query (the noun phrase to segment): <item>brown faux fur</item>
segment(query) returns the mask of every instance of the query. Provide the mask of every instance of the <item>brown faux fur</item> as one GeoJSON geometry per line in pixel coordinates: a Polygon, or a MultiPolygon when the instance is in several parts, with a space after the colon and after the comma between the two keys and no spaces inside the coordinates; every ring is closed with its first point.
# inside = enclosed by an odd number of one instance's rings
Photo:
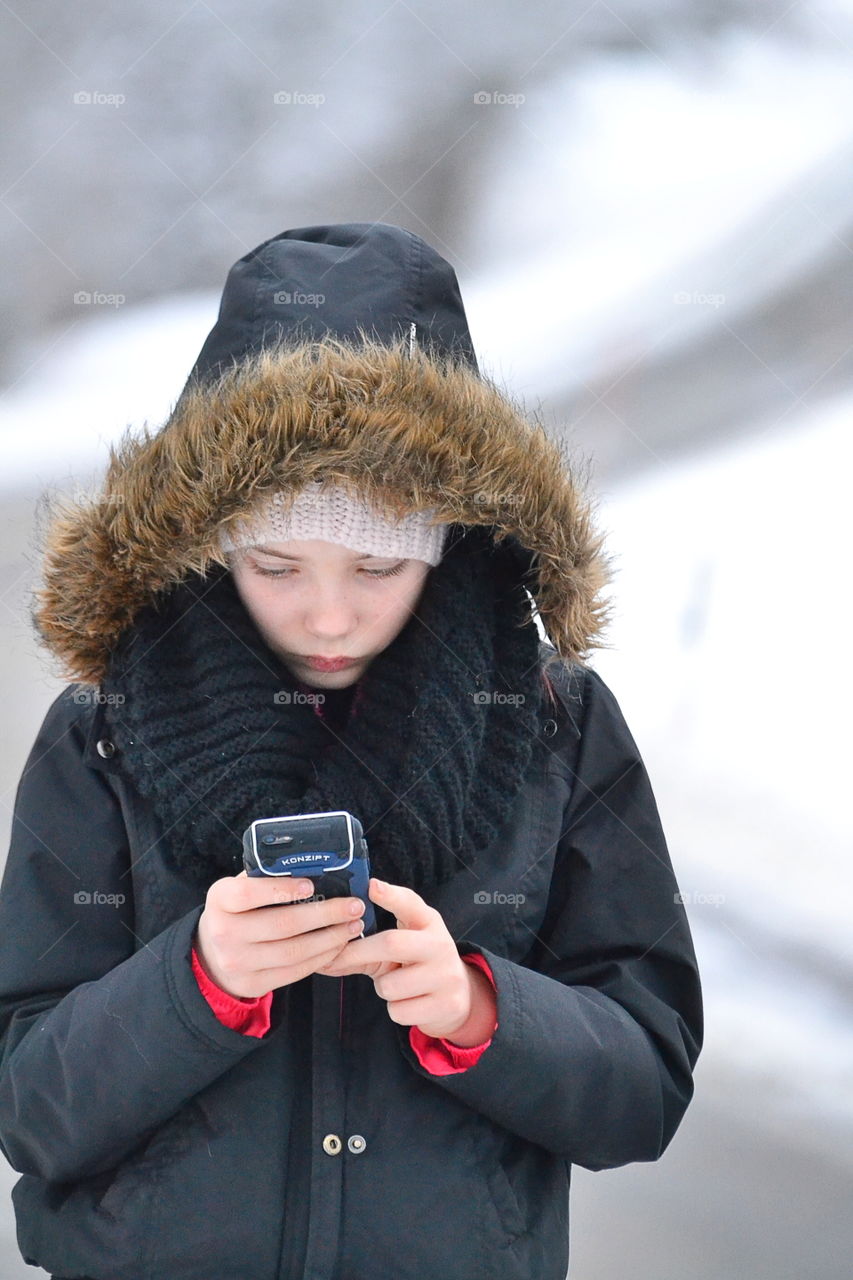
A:
{"type": "Polygon", "coordinates": [[[164,427],[153,435],[145,425],[136,438],[129,427],[110,455],[101,494],[92,500],[59,499],[51,511],[43,548],[42,587],[35,591],[30,615],[41,643],[59,659],[65,679],[99,685],[113,648],[143,606],[193,571],[229,562],[217,544],[219,531],[278,490],[297,492],[310,479],[327,478],[351,487],[390,516],[435,507],[442,522],[494,526],[496,541],[511,533],[532,553],[537,573],[525,581],[551,641],[564,659],[581,662],[592,648],[600,648],[611,606],[599,594],[611,576],[601,534],[594,530],[591,504],[583,495],[561,446],[488,380],[460,361],[407,347],[404,339],[390,347],[365,339],[358,345],[332,339],[264,349],[206,386],[186,388],[164,427]]]}

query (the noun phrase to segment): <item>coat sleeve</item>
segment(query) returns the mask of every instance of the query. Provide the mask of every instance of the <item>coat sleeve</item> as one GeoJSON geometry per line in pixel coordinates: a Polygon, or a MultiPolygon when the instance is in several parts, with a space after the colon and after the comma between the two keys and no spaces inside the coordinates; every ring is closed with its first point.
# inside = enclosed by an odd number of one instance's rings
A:
{"type": "Polygon", "coordinates": [[[264,1042],[222,1025],[203,997],[191,967],[192,941],[201,906],[181,917],[143,946],[135,938],[128,844],[120,803],[101,773],[83,762],[85,737],[70,685],[50,707],[19,780],[13,814],[11,843],[0,888],[0,1146],[13,1169],[51,1181],[70,1181],[109,1170],[199,1091],[264,1042]]]}
{"type": "Polygon", "coordinates": [[[478,945],[463,944],[487,958],[496,984],[499,1025],[488,1048],[470,1069],[457,1075],[431,1076],[419,1065],[403,1035],[400,1049],[416,1071],[511,1132],[592,1171],[658,1159],[674,1135],[693,1094],[692,1072],[703,1042],[703,1008],[696,957],[647,772],[613,694],[592,669],[583,669],[579,704],[574,717],[578,734],[572,791],[557,849],[545,921],[529,955],[519,964],[478,945]]]}
{"type": "Polygon", "coordinates": [[[255,998],[237,997],[219,987],[205,971],[194,945],[191,956],[192,968],[201,992],[221,1023],[243,1034],[258,1037],[264,1036],[271,1026],[271,1009],[274,993],[271,991],[255,998]]]}
{"type": "MultiPolygon", "coordinates": [[[[487,1040],[480,1044],[466,1047],[457,1045],[446,1037],[427,1036],[415,1025],[409,1027],[409,1042],[421,1065],[432,1074],[451,1074],[470,1069],[491,1043],[497,1024],[496,1019],[493,1031],[487,1040]]],[[[495,991],[495,983],[485,957],[474,951],[461,955],[464,962],[473,965],[485,973],[495,991]]]]}

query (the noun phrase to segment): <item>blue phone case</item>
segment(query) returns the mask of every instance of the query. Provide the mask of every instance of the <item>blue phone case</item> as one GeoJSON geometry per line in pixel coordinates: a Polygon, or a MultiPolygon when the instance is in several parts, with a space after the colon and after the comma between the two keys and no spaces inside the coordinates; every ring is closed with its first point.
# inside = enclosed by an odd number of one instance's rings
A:
{"type": "Polygon", "coordinates": [[[346,810],[257,819],[243,833],[243,863],[249,876],[293,876],[312,879],[316,886],[311,901],[332,897],[356,896],[365,903],[363,936],[376,932],[376,918],[373,904],[368,895],[370,872],[367,844],[359,820],[346,810]]]}

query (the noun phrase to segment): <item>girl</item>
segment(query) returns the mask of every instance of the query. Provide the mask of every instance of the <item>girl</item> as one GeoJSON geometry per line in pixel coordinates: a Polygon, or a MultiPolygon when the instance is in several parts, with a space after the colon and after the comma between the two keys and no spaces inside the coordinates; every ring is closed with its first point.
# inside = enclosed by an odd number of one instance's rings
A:
{"type": "Polygon", "coordinates": [[[696,957],[646,771],[613,695],[584,660],[605,626],[606,561],[585,499],[559,449],[478,371],[454,272],[422,239],[389,224],[349,224],[290,229],[243,257],[229,273],[218,317],[166,426],[112,449],[101,496],[63,508],[49,527],[32,621],[69,682],[50,707],[21,777],[0,900],[0,1144],[20,1178],[13,1192],[22,1257],[63,1280],[371,1280],[376,1276],[565,1280],[571,1164],[598,1170],[660,1158],[686,1112],[703,1033],[696,957]],[[363,936],[358,897],[320,899],[299,879],[245,876],[241,836],[254,819],[346,809],[364,826],[377,928],[363,936]]]}

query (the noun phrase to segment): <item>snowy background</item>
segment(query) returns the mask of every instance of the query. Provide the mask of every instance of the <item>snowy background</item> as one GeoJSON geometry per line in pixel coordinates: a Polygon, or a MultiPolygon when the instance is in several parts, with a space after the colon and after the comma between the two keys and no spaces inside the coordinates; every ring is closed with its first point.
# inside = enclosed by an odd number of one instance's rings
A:
{"type": "MultiPolygon", "coordinates": [[[[8,830],[16,782],[44,710],[62,685],[30,634],[26,598],[37,577],[36,531],[42,494],[94,489],[109,447],[126,427],[163,422],[213,321],[227,267],[246,250],[286,227],[355,219],[397,222],[424,236],[455,264],[480,364],[592,464],[592,483],[616,571],[610,645],[593,662],[616,694],[651,776],[702,969],[707,1028],[692,1108],[658,1164],[574,1177],[571,1280],[822,1277],[848,1275],[853,1119],[853,878],[848,782],[853,695],[847,487],[853,458],[853,4],[634,4],[482,7],[358,5],[311,21],[292,5],[123,6],[132,21],[121,31],[100,11],[79,31],[58,4],[4,16],[8,96],[19,86],[4,143],[2,394],[0,398],[0,588],[5,724],[0,818],[8,830]],[[288,89],[325,98],[315,105],[273,106],[273,93],[288,89]],[[73,102],[78,93],[124,95],[124,103],[73,102]]],[[[17,1259],[11,1205],[0,1219],[0,1274],[13,1280],[34,1272],[17,1259]]]]}

